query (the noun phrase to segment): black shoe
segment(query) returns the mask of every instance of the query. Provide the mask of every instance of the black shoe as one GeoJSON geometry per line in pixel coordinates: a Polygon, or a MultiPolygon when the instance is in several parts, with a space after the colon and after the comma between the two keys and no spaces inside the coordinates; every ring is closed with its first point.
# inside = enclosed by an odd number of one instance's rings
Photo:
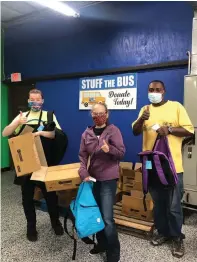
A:
{"type": "Polygon", "coordinates": [[[59,236],[63,235],[64,234],[64,230],[62,225],[59,220],[57,223],[52,226],[56,235],[59,236]]]}
{"type": "Polygon", "coordinates": [[[156,235],[156,237],[155,235],[151,241],[151,244],[154,246],[159,246],[163,244],[169,240],[169,238],[167,237],[165,237],[161,235],[156,235]]]}
{"type": "Polygon", "coordinates": [[[28,240],[32,242],[34,242],[38,240],[38,234],[36,230],[36,228],[27,228],[27,235],[26,235],[28,240]]]}
{"type": "Polygon", "coordinates": [[[183,240],[182,238],[175,238],[177,239],[173,239],[172,242],[172,255],[177,258],[179,258],[183,257],[185,252],[183,240]]]}
{"type": "Polygon", "coordinates": [[[91,251],[90,249],[90,254],[93,255],[99,254],[100,253],[104,253],[106,250],[102,248],[98,245],[95,245],[93,249],[91,251]]]}

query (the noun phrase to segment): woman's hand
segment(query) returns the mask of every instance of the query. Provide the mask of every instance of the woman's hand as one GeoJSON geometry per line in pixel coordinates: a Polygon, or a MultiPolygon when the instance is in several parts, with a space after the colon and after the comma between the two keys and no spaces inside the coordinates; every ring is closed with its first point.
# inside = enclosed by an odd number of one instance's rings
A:
{"type": "Polygon", "coordinates": [[[110,152],[109,151],[109,147],[105,140],[103,140],[103,146],[100,148],[106,153],[110,152]]]}
{"type": "Polygon", "coordinates": [[[83,182],[89,182],[90,180],[90,176],[89,176],[85,178],[83,182]]]}

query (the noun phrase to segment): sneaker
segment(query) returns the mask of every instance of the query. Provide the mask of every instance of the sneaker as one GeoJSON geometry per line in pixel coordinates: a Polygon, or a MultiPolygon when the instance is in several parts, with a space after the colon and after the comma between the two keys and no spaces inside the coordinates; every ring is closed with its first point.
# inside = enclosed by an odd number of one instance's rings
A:
{"type": "Polygon", "coordinates": [[[96,244],[92,250],[90,250],[90,254],[93,255],[99,254],[100,253],[104,253],[106,250],[97,245],[96,244]]]}
{"type": "Polygon", "coordinates": [[[184,256],[184,246],[183,239],[181,238],[177,238],[179,239],[173,239],[172,244],[172,255],[177,258],[180,258],[184,256]]]}
{"type": "Polygon", "coordinates": [[[59,221],[54,225],[53,226],[54,231],[57,236],[62,236],[64,234],[64,230],[62,224],[61,225],[60,221],[59,221]]]}
{"type": "Polygon", "coordinates": [[[151,241],[151,244],[154,246],[159,246],[163,244],[169,240],[169,238],[167,237],[165,237],[161,235],[156,235],[156,237],[155,235],[151,241]]]}
{"type": "Polygon", "coordinates": [[[38,234],[36,230],[36,228],[27,228],[27,235],[26,235],[28,240],[32,242],[34,242],[38,240],[38,234]]]}

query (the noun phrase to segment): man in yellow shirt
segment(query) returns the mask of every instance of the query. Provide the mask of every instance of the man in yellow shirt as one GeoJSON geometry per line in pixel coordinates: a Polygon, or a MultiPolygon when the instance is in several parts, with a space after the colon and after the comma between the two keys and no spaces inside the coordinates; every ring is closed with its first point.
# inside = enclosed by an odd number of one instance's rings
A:
{"type": "MultiPolygon", "coordinates": [[[[48,166],[50,166],[52,155],[51,149],[52,141],[55,137],[55,126],[59,129],[61,129],[54,114],[53,116],[53,123],[47,123],[47,111],[42,111],[42,106],[44,102],[43,96],[41,91],[37,89],[32,89],[29,94],[28,104],[31,111],[23,113],[21,112],[9,125],[5,127],[2,133],[3,136],[9,136],[13,134],[16,136],[19,135],[25,126],[29,126],[33,128],[33,132],[35,136],[40,136],[45,154],[48,166]],[[49,126],[46,131],[44,125],[46,122],[49,126]]],[[[36,215],[34,203],[33,199],[34,197],[34,191],[36,186],[40,187],[47,204],[49,214],[52,226],[56,235],[63,235],[63,228],[59,220],[59,215],[58,200],[56,192],[47,192],[44,182],[38,182],[36,183],[30,179],[31,175],[15,178],[15,184],[21,185],[22,197],[22,202],[24,210],[25,215],[27,220],[27,239],[30,241],[37,241],[36,220],[36,215]]]]}
{"type": "Polygon", "coordinates": [[[184,137],[190,136],[194,133],[194,129],[185,109],[180,103],[172,101],[165,101],[164,96],[166,91],[164,83],[158,80],[154,80],[149,84],[148,95],[151,104],[143,107],[140,111],[138,118],[132,125],[134,135],[136,136],[143,133],[143,151],[152,150],[154,146],[158,134],[161,136],[167,136],[172,156],[178,176],[178,184],[172,189],[166,189],[156,182],[149,185],[149,191],[152,197],[154,204],[154,217],[155,223],[158,233],[151,242],[155,246],[160,245],[169,240],[172,240],[172,255],[181,258],[184,254],[184,249],[183,240],[184,236],[181,232],[182,228],[183,216],[182,212],[181,201],[183,194],[183,175],[182,150],[182,142],[184,137]]]}

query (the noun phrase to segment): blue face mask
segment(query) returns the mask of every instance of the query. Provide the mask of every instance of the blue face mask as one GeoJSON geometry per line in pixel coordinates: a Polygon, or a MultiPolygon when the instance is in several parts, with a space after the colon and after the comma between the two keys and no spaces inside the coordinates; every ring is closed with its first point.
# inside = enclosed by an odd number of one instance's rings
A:
{"type": "Polygon", "coordinates": [[[39,102],[37,102],[29,101],[28,103],[29,109],[30,107],[32,111],[35,112],[39,112],[42,108],[43,103],[39,102]]]}
{"type": "Polygon", "coordinates": [[[162,94],[160,93],[148,93],[148,97],[150,102],[153,104],[157,104],[162,102],[162,94]]]}

